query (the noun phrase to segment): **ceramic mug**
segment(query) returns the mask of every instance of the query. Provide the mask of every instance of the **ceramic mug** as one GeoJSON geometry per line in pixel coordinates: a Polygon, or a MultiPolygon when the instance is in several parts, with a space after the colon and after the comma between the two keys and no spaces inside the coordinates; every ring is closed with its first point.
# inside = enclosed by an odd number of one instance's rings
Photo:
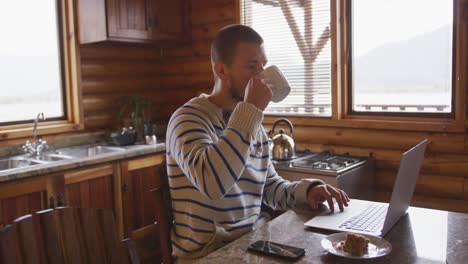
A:
{"type": "Polygon", "coordinates": [[[287,80],[282,73],[278,67],[274,65],[272,65],[263,70],[260,74],[261,78],[263,78],[268,79],[271,83],[273,87],[272,88],[272,101],[276,103],[277,103],[285,99],[290,92],[291,89],[289,84],[287,80]]]}

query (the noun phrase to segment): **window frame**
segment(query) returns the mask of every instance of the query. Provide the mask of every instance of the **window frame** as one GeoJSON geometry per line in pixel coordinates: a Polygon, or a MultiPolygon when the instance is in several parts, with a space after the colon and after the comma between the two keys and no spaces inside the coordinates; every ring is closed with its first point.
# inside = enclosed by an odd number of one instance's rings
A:
{"type": "MultiPolygon", "coordinates": [[[[451,99],[452,111],[448,113],[437,113],[399,112],[384,111],[380,112],[373,111],[361,112],[353,110],[353,80],[352,76],[353,68],[353,61],[351,56],[353,49],[352,41],[348,41],[346,49],[347,51],[347,82],[346,87],[348,96],[347,99],[347,107],[346,112],[351,115],[362,116],[383,116],[406,117],[438,118],[454,118],[456,106],[455,103],[455,63],[457,54],[455,47],[456,30],[457,26],[456,19],[456,0],[452,0],[453,4],[452,39],[452,59],[451,66],[452,64],[451,79],[451,90],[452,94],[451,99]]],[[[347,8],[346,9],[346,39],[351,40],[352,38],[352,0],[347,0],[346,3],[347,8]]]]}
{"type": "MultiPolygon", "coordinates": [[[[63,97],[64,117],[58,118],[52,118],[49,120],[39,122],[37,128],[37,134],[40,135],[54,134],[82,130],[84,129],[82,108],[81,101],[80,81],[81,77],[80,66],[79,46],[75,32],[74,15],[74,7],[71,1],[61,1],[57,0],[57,5],[58,13],[60,46],[62,55],[61,58],[62,63],[61,67],[63,88],[63,97]]],[[[26,120],[22,121],[12,121],[0,126],[0,140],[4,140],[20,138],[32,136],[33,132],[32,130],[33,120],[26,120]]],[[[38,113],[41,111],[38,108],[38,113]]]]}
{"type": "MultiPolygon", "coordinates": [[[[348,87],[347,34],[347,13],[350,8],[347,4],[349,0],[331,0],[331,35],[332,61],[331,65],[332,79],[331,83],[332,117],[316,117],[292,115],[287,116],[296,126],[312,126],[337,127],[393,130],[406,131],[453,132],[464,132],[468,124],[466,117],[466,103],[467,99],[466,88],[468,84],[468,43],[468,0],[454,0],[454,53],[455,59],[453,72],[454,112],[454,117],[432,117],[398,116],[355,114],[349,112],[350,95],[348,87]]],[[[272,124],[281,114],[267,114],[264,119],[264,124],[272,124]]],[[[240,14],[240,0],[237,0],[238,13],[240,14]]],[[[240,23],[240,17],[237,22],[240,23]]]]}

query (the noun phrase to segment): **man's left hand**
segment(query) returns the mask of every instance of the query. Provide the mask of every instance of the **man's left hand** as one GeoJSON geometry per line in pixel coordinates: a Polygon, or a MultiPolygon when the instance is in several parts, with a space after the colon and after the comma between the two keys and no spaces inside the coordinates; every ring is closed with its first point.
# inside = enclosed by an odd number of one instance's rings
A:
{"type": "Polygon", "coordinates": [[[333,197],[336,201],[340,210],[343,211],[345,206],[347,207],[350,200],[347,194],[342,190],[334,187],[328,184],[321,184],[312,187],[308,189],[307,194],[307,199],[312,209],[318,209],[318,205],[321,201],[326,200],[331,211],[334,212],[334,208],[333,197]]]}

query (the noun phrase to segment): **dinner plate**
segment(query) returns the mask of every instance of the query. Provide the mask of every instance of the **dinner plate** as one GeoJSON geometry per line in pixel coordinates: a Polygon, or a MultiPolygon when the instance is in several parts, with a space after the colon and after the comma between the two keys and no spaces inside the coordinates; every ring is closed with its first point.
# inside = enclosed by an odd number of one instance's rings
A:
{"type": "Polygon", "coordinates": [[[342,245],[346,239],[347,232],[339,233],[332,234],[322,239],[321,243],[322,247],[330,253],[339,256],[348,258],[359,259],[367,259],[381,257],[386,255],[390,253],[392,249],[392,245],[386,240],[380,237],[364,234],[359,234],[364,236],[370,240],[367,251],[363,255],[359,256],[353,255],[347,252],[342,249],[342,245]]]}

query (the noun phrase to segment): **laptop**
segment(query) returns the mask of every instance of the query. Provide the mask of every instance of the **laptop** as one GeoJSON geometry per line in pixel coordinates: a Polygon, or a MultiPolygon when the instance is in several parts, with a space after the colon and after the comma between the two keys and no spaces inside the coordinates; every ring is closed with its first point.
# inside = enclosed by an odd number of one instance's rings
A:
{"type": "Polygon", "coordinates": [[[341,231],[368,234],[383,237],[406,212],[410,204],[423,159],[428,140],[426,139],[421,142],[403,154],[389,204],[355,199],[351,199],[348,207],[342,212],[335,210],[335,214],[328,210],[314,217],[310,220],[304,223],[305,226],[335,231],[341,231]]]}

